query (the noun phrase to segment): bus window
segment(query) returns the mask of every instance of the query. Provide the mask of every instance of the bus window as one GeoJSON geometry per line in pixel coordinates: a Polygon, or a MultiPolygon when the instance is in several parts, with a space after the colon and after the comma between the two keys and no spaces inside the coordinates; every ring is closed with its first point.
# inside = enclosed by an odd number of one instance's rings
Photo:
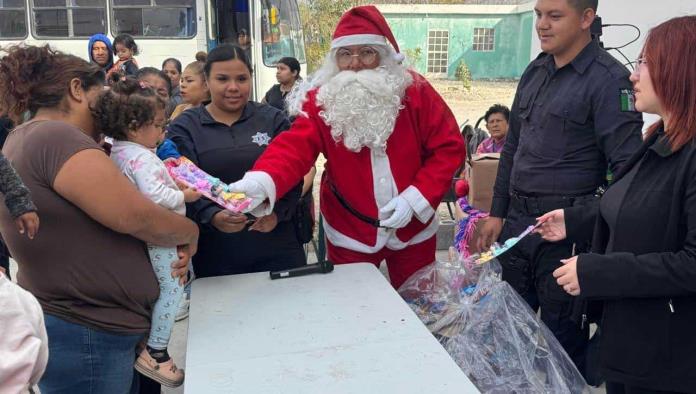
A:
{"type": "Polygon", "coordinates": [[[14,38],[19,39],[24,39],[27,35],[25,0],[0,0],[0,39],[10,39],[14,38]]]}
{"type": "Polygon", "coordinates": [[[159,38],[189,38],[194,36],[196,32],[195,21],[196,17],[194,0],[112,0],[113,21],[112,28],[114,36],[120,34],[126,33],[136,37],[159,38]]]}
{"type": "Polygon", "coordinates": [[[304,43],[303,38],[296,1],[280,0],[263,0],[262,19],[261,25],[263,62],[267,66],[274,66],[279,59],[283,57],[295,57],[301,63],[305,63],[304,43]]]}
{"type": "Polygon", "coordinates": [[[104,32],[106,28],[106,0],[32,0],[33,27],[36,37],[67,38],[79,38],[88,37],[96,33],[104,32]]]}

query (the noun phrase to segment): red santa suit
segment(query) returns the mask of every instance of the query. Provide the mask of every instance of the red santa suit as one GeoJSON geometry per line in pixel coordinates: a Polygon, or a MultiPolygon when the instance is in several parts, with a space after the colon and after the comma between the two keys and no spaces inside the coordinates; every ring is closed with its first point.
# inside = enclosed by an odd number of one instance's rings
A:
{"type": "MultiPolygon", "coordinates": [[[[277,136],[252,168],[252,173],[263,172],[271,177],[275,191],[271,200],[285,194],[311,169],[320,153],[326,158],[325,170],[321,179],[320,208],[324,219],[328,256],[333,263],[371,262],[378,264],[386,258],[393,286],[397,287],[415,271],[435,260],[435,236],[439,223],[436,210],[444,194],[450,187],[452,178],[465,156],[465,145],[454,116],[444,101],[424,77],[412,71],[413,83],[406,89],[392,133],[387,140],[386,149],[364,147],[358,152],[351,151],[332,137],[331,130],[318,113],[323,109],[317,103],[317,89],[310,91],[303,106],[304,115],[297,116],[290,130],[277,136]],[[414,210],[413,218],[405,227],[397,229],[379,228],[361,219],[342,204],[337,192],[352,210],[363,216],[379,219],[379,210],[395,197],[401,195],[414,210]]],[[[263,182],[264,175],[255,177],[263,182]]]]}

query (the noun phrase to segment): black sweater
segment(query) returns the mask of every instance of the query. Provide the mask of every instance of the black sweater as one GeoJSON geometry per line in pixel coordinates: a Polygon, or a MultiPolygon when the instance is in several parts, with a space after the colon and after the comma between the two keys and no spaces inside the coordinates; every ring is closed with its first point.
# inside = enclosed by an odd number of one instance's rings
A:
{"type": "Polygon", "coordinates": [[[617,175],[617,181],[627,174],[635,165],[640,165],[619,206],[614,227],[615,231],[610,234],[609,226],[602,215],[597,215],[597,210],[565,209],[569,239],[581,238],[593,230],[593,253],[579,255],[577,269],[582,298],[603,300],[604,305],[602,321],[601,366],[606,379],[640,387],[671,391],[696,392],[696,340],[693,335],[696,324],[696,142],[692,141],[674,152],[660,130],[648,139],[617,175]],[[611,250],[606,250],[611,235],[614,241],[611,250]]]}

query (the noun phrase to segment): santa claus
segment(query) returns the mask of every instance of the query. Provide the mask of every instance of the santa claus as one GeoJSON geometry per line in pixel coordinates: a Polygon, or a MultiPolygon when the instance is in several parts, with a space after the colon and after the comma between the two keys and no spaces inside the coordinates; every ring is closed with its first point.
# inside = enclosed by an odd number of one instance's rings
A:
{"type": "Polygon", "coordinates": [[[243,192],[253,199],[251,213],[258,216],[270,213],[275,201],[300,181],[322,152],[327,161],[321,183],[320,204],[326,233],[328,259],[335,263],[370,262],[377,265],[386,260],[392,285],[398,288],[412,273],[435,260],[436,236],[439,222],[436,210],[465,154],[464,143],[453,115],[444,101],[423,77],[402,65],[403,56],[382,14],[373,6],[360,6],[347,11],[337,25],[329,52],[323,65],[311,79],[293,93],[288,102],[289,113],[297,116],[290,130],[278,135],[244,178],[230,186],[234,191],[243,192]]]}

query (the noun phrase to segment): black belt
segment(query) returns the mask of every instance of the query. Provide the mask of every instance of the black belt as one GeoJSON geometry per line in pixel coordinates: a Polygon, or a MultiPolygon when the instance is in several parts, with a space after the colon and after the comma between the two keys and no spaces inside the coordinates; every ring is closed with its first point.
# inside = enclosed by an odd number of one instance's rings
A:
{"type": "Polygon", "coordinates": [[[338,191],[333,183],[327,177],[326,182],[329,186],[332,192],[338,200],[341,205],[354,216],[360,220],[378,228],[381,227],[379,219],[373,218],[369,216],[363,214],[352,207],[338,191]]]}
{"type": "Polygon", "coordinates": [[[588,194],[576,196],[534,196],[522,194],[514,191],[510,195],[510,200],[512,207],[531,216],[538,216],[554,210],[566,208],[591,201],[597,198],[594,194],[588,194]]]}

